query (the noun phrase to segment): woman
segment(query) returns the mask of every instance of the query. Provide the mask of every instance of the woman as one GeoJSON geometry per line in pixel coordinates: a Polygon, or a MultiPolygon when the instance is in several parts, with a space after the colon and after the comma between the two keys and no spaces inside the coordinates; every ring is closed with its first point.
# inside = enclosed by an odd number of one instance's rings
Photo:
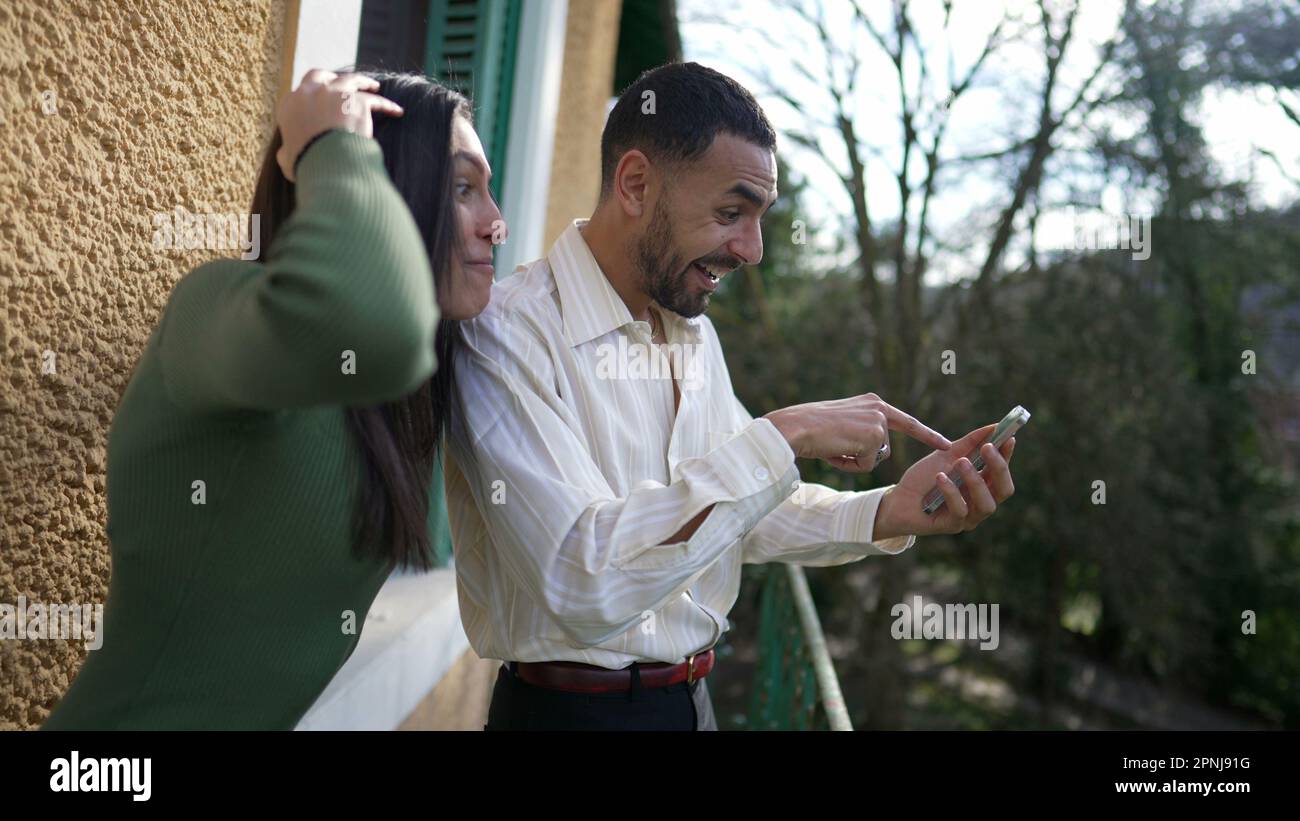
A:
{"type": "Polygon", "coordinates": [[[487,187],[489,170],[464,97],[421,76],[343,74],[314,70],[277,108],[278,130],[264,160],[252,208],[259,217],[264,261],[214,260],[197,267],[178,283],[135,368],[110,430],[108,449],[108,527],[113,561],[102,648],[93,652],[43,728],[292,728],[349,656],[377,591],[395,566],[426,568],[432,563],[428,521],[435,452],[447,406],[455,322],[480,313],[490,297],[493,232],[503,223],[487,187]]]}

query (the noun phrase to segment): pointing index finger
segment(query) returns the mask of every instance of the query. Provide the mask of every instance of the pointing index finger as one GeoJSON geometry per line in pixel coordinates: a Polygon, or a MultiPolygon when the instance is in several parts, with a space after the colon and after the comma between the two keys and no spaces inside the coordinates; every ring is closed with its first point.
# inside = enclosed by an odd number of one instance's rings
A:
{"type": "Polygon", "coordinates": [[[892,406],[882,402],[882,411],[886,417],[889,428],[906,434],[938,450],[947,450],[952,446],[952,442],[937,432],[922,423],[912,416],[892,406]]]}

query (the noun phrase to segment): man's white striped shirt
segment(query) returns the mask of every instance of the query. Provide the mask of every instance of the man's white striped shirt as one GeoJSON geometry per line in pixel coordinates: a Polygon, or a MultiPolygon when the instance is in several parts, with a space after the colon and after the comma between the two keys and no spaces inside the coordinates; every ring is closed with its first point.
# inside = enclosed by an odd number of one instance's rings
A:
{"type": "Polygon", "coordinates": [[[575,661],[618,670],[636,661],[678,662],[717,643],[738,593],[743,563],[778,561],[820,566],[842,564],[875,554],[897,554],[914,544],[914,535],[871,542],[876,509],[886,488],[847,493],[799,480],[791,448],[770,421],[752,418],[735,396],[716,333],[705,316],[689,319],[661,310],[669,346],[652,346],[649,323],[635,320],[593,258],[576,221],[560,236],[547,257],[521,267],[494,286],[489,307],[476,319],[461,323],[445,472],[462,622],[479,657],[520,661],[575,661]],[[688,540],[664,544],[689,521],[712,504],[712,511],[688,540]],[[671,365],[679,381],[680,407],[674,405],[671,365]]]}

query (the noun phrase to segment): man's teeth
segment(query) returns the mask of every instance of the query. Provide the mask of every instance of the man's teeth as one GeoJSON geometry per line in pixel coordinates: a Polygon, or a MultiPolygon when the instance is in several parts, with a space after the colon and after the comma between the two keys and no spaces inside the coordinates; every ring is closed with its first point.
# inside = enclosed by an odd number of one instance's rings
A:
{"type": "Polygon", "coordinates": [[[720,279],[720,275],[713,270],[697,263],[696,266],[714,282],[718,282],[720,279]]]}

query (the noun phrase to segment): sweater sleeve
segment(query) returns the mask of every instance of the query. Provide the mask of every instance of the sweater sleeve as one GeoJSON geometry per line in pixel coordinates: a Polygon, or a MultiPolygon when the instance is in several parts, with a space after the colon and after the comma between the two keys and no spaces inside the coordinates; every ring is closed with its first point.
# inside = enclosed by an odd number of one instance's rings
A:
{"type": "Polygon", "coordinates": [[[294,212],[278,229],[263,263],[233,259],[211,260],[188,273],[175,287],[164,311],[159,334],[162,370],[168,393],[178,405],[192,410],[275,409],[330,404],[355,405],[389,401],[407,395],[433,374],[436,364],[433,341],[438,316],[431,269],[421,235],[405,203],[388,178],[377,142],[340,130],[318,139],[300,159],[294,212]]]}

